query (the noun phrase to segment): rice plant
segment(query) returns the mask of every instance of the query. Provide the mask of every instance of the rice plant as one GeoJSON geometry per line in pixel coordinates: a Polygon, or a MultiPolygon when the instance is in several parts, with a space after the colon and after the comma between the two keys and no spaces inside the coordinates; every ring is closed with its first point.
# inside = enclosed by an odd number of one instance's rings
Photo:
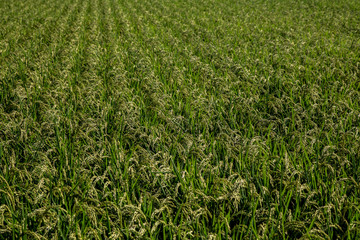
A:
{"type": "Polygon", "coordinates": [[[360,3],[356,0],[278,0],[155,0],[151,1],[121,0],[14,0],[0,2],[0,239],[360,239],[360,3]]]}

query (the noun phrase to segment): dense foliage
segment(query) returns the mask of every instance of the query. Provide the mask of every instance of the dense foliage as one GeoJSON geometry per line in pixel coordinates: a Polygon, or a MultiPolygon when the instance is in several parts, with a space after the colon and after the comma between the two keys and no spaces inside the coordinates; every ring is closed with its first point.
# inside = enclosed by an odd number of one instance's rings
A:
{"type": "Polygon", "coordinates": [[[296,239],[355,239],[360,236],[360,3],[356,0],[155,0],[151,1],[129,0],[0,0],[0,239],[296,239]]]}

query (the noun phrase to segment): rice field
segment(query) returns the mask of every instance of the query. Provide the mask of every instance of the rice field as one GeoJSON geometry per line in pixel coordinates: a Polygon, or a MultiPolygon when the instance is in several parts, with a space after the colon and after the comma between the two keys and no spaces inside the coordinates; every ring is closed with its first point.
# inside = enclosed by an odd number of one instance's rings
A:
{"type": "Polygon", "coordinates": [[[185,0],[2,0],[0,4],[0,239],[360,239],[360,2],[356,0],[185,0]]]}

